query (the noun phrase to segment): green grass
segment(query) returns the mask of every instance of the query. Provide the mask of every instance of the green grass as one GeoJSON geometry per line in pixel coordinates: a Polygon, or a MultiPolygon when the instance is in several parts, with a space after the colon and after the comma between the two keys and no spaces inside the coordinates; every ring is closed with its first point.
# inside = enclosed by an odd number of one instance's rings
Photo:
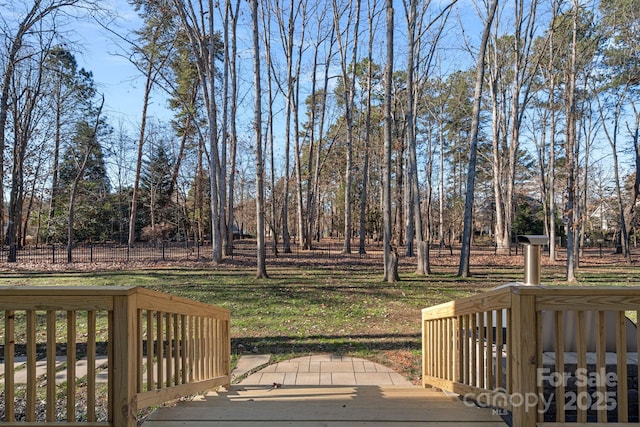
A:
{"type": "MultiPolygon", "coordinates": [[[[41,286],[61,285],[66,286],[140,286],[231,309],[232,352],[236,355],[245,352],[271,353],[278,360],[302,354],[325,352],[347,354],[386,362],[391,352],[399,351],[418,361],[421,344],[420,309],[480,292],[501,284],[521,280],[522,266],[473,266],[473,277],[466,279],[455,277],[455,267],[434,265],[434,274],[428,277],[415,276],[412,265],[403,265],[401,272],[402,281],[395,284],[383,283],[379,266],[350,264],[329,266],[313,265],[305,267],[273,267],[269,269],[270,279],[256,280],[253,268],[243,268],[226,265],[214,268],[204,263],[197,268],[158,268],[135,271],[121,271],[0,273],[0,286],[32,285],[41,286]]],[[[605,265],[581,268],[579,275],[580,285],[617,286],[640,285],[640,266],[605,265]]],[[[563,269],[560,265],[543,268],[543,282],[552,285],[563,285],[563,269]]],[[[410,376],[419,375],[417,366],[408,366],[405,370],[410,376]]],[[[106,329],[106,324],[100,321],[99,328],[106,329]]],[[[101,331],[100,337],[106,337],[106,330],[101,331]]]]}

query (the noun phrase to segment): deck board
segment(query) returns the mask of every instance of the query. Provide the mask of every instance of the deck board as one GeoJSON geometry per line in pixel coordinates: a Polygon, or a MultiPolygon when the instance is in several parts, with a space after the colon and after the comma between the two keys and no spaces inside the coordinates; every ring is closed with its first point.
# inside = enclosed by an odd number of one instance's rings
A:
{"type": "Polygon", "coordinates": [[[237,385],[224,392],[211,392],[200,400],[181,403],[174,407],[161,408],[155,411],[142,427],[167,427],[171,426],[200,427],[214,425],[225,427],[265,426],[329,426],[333,427],[350,426],[419,426],[440,427],[449,426],[506,427],[505,423],[490,410],[467,406],[458,399],[432,389],[365,386],[286,386],[274,389],[267,387],[237,385]]]}

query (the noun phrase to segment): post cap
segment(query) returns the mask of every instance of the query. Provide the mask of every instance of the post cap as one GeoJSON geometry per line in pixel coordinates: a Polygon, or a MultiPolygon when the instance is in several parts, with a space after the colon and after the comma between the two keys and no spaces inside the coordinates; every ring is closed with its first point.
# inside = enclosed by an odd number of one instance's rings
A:
{"type": "Polygon", "coordinates": [[[518,235],[517,238],[518,243],[529,245],[541,246],[549,243],[549,238],[545,235],[518,235]]]}

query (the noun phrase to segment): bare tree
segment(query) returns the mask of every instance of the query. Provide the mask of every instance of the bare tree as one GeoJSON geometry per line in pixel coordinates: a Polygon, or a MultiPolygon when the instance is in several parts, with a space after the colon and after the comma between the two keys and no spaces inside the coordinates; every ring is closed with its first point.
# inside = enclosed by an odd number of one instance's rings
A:
{"type": "Polygon", "coordinates": [[[618,155],[619,148],[618,143],[618,138],[623,105],[626,101],[626,87],[622,87],[621,93],[614,93],[614,105],[603,105],[601,98],[597,96],[598,108],[601,123],[603,124],[603,130],[610,145],[613,163],[614,183],[616,190],[616,198],[618,211],[620,231],[619,244],[619,248],[626,259],[628,265],[631,265],[631,258],[627,226],[627,222],[625,219],[625,206],[622,193],[619,162],[618,155]],[[607,124],[606,111],[612,111],[613,117],[611,118],[613,126],[611,130],[607,124]]]}
{"type": "Polygon", "coordinates": [[[270,187],[270,219],[269,224],[271,231],[272,240],[271,241],[273,254],[278,257],[278,247],[279,229],[278,212],[276,200],[276,181],[275,170],[274,147],[274,96],[273,79],[274,69],[272,64],[271,21],[270,19],[269,2],[262,2],[262,13],[265,55],[265,62],[267,70],[267,83],[268,105],[266,131],[264,136],[265,142],[265,147],[269,146],[269,153],[270,179],[269,183],[270,187]]]}
{"type": "MultiPolygon", "coordinates": [[[[300,55],[294,56],[295,36],[296,24],[300,16],[304,18],[306,7],[306,2],[293,2],[289,3],[288,9],[277,0],[273,12],[277,20],[286,62],[285,82],[277,78],[278,74],[274,72],[271,77],[277,82],[280,91],[285,98],[286,105],[285,122],[285,145],[284,186],[282,208],[282,224],[283,252],[291,253],[290,240],[290,234],[288,225],[289,213],[289,194],[290,154],[292,139],[292,132],[291,128],[292,122],[297,126],[296,121],[297,112],[296,89],[301,60],[300,55]],[[288,10],[288,16],[284,15],[288,10]]],[[[299,176],[298,166],[299,162],[297,154],[299,148],[298,135],[294,133],[293,138],[296,157],[294,165],[296,177],[299,176]]],[[[301,220],[298,216],[298,226],[301,220]]],[[[298,235],[299,239],[303,237],[298,235]]]]}
{"type": "Polygon", "coordinates": [[[524,0],[518,0],[513,3],[514,9],[514,31],[512,36],[499,36],[498,19],[495,20],[495,30],[491,65],[492,126],[493,130],[492,147],[492,174],[495,204],[495,238],[498,253],[509,254],[511,250],[513,220],[515,214],[514,197],[517,166],[520,158],[520,137],[523,118],[531,93],[531,86],[538,67],[538,61],[532,51],[536,26],[537,1],[530,1],[527,6],[524,0]]]}
{"type": "MultiPolygon", "coordinates": [[[[420,189],[418,176],[416,139],[417,127],[415,116],[418,109],[418,92],[419,88],[418,79],[415,72],[420,62],[420,49],[423,33],[439,22],[439,29],[434,36],[431,42],[431,48],[426,56],[424,73],[428,75],[430,70],[435,50],[451,7],[455,4],[455,0],[444,7],[442,11],[436,14],[435,18],[427,24],[423,25],[424,16],[431,2],[427,1],[423,3],[423,7],[419,15],[417,10],[418,0],[409,0],[409,5],[406,0],[404,2],[407,25],[408,47],[407,70],[407,103],[406,107],[407,135],[409,153],[408,178],[409,191],[407,192],[413,217],[413,227],[409,228],[415,233],[417,249],[417,266],[416,273],[422,275],[430,274],[429,245],[429,239],[425,239],[425,234],[423,230],[420,189]]],[[[413,237],[409,231],[407,235],[407,245],[413,237]]],[[[427,154],[431,158],[431,153],[427,154]]]]}
{"type": "Polygon", "coordinates": [[[548,213],[549,255],[552,260],[556,260],[556,203],[555,199],[556,195],[555,183],[556,167],[556,112],[557,108],[556,103],[556,90],[557,80],[556,76],[557,48],[555,41],[556,26],[559,10],[562,0],[554,0],[552,3],[552,18],[549,25],[548,46],[548,59],[546,67],[541,67],[542,72],[546,77],[546,90],[548,95],[549,127],[549,169],[548,174],[549,178],[548,189],[544,192],[546,196],[545,199],[548,206],[548,213]]]}
{"type": "MultiPolygon", "coordinates": [[[[230,39],[225,32],[225,65],[225,70],[228,69],[229,77],[224,79],[225,83],[225,87],[230,84],[230,114],[229,118],[230,126],[229,144],[230,148],[229,157],[229,172],[227,202],[227,236],[225,253],[228,255],[233,255],[233,243],[234,209],[237,149],[237,143],[238,139],[236,121],[237,123],[238,93],[238,70],[236,58],[237,58],[237,27],[240,4],[239,0],[233,5],[230,0],[227,0],[225,9],[231,28],[231,34],[230,39]]],[[[227,126],[223,126],[226,136],[227,126]]],[[[242,229],[240,233],[242,236],[242,229]]]]}
{"type": "Polygon", "coordinates": [[[51,44],[51,39],[46,40],[40,39],[41,46],[32,53],[36,60],[26,59],[15,68],[17,74],[13,79],[13,83],[10,93],[10,110],[12,118],[13,130],[13,143],[11,154],[10,192],[7,231],[7,243],[10,249],[9,256],[9,262],[16,262],[16,256],[14,249],[22,246],[22,226],[24,215],[24,205],[26,190],[27,171],[25,169],[29,148],[36,133],[42,114],[43,109],[41,103],[43,97],[45,74],[45,60],[51,44]]]}
{"type": "Polygon", "coordinates": [[[254,108],[255,154],[256,180],[256,201],[257,223],[257,278],[264,278],[268,277],[266,269],[265,234],[264,186],[264,172],[262,142],[262,116],[261,93],[260,51],[259,38],[258,9],[257,0],[251,0],[252,41],[254,68],[254,87],[255,91],[254,108]]]}
{"type": "Polygon", "coordinates": [[[566,88],[565,93],[565,114],[567,123],[565,133],[565,147],[567,182],[566,193],[566,207],[564,215],[566,220],[567,234],[567,246],[566,279],[569,283],[578,282],[575,273],[578,254],[577,241],[578,223],[576,213],[577,205],[576,194],[576,171],[578,164],[576,157],[577,146],[576,125],[578,118],[576,103],[576,78],[577,72],[578,36],[579,5],[578,0],[573,0],[573,11],[571,32],[570,55],[565,71],[566,88]]]}
{"type": "MultiPolygon", "coordinates": [[[[409,187],[408,196],[410,207],[407,211],[413,214],[413,227],[410,227],[406,237],[408,246],[414,239],[410,231],[414,231],[417,248],[417,266],[416,273],[420,275],[429,274],[428,244],[425,244],[424,239],[420,201],[420,193],[417,170],[416,130],[414,114],[416,109],[414,100],[415,84],[414,76],[417,41],[417,0],[409,0],[409,6],[405,0],[404,4],[407,23],[408,50],[407,67],[407,103],[406,107],[407,135],[409,154],[408,174],[407,179],[409,187]]],[[[411,223],[411,217],[408,222],[411,223]]]]}
{"type": "Polygon", "coordinates": [[[147,28],[137,33],[140,39],[140,43],[132,43],[134,52],[131,61],[145,76],[140,126],[138,136],[137,153],[130,212],[128,242],[129,249],[134,245],[137,220],[140,180],[146,132],[147,128],[148,110],[152,90],[165,63],[168,58],[171,49],[165,35],[174,33],[168,30],[170,23],[168,15],[150,6],[144,12],[147,28]]]}
{"type": "Polygon", "coordinates": [[[93,125],[85,122],[80,122],[76,136],[78,149],[77,156],[77,168],[75,176],[71,184],[69,199],[67,230],[67,262],[72,263],[72,254],[74,235],[74,220],[76,201],[80,184],[84,178],[87,165],[90,158],[98,147],[98,134],[102,121],[101,115],[104,102],[103,96],[95,114],[93,125]]]}
{"type": "Polygon", "coordinates": [[[347,135],[346,145],[345,188],[344,213],[344,238],[343,253],[351,254],[352,220],[352,179],[353,127],[353,117],[355,90],[355,80],[360,16],[361,0],[356,0],[354,9],[351,1],[347,2],[346,10],[334,0],[333,1],[333,8],[338,50],[340,56],[341,74],[344,86],[344,94],[345,116],[347,135]],[[340,26],[341,17],[347,12],[346,27],[343,31],[340,26]],[[351,43],[351,60],[347,57],[349,45],[351,43]],[[353,29],[350,28],[353,22],[353,29]],[[351,65],[351,72],[348,71],[351,65]]]}
{"type": "Polygon", "coordinates": [[[464,217],[464,227],[458,275],[462,277],[470,277],[470,256],[471,236],[473,232],[473,211],[478,139],[481,100],[482,96],[485,70],[485,62],[486,50],[489,38],[492,22],[495,16],[498,2],[498,0],[492,0],[485,21],[477,59],[476,77],[470,139],[470,153],[467,177],[466,195],[464,217]]]}
{"type": "MultiPolygon", "coordinates": [[[[633,125],[627,125],[627,130],[631,138],[635,170],[632,185],[631,192],[628,203],[625,209],[625,218],[628,223],[627,226],[628,231],[631,227],[631,222],[635,215],[637,215],[637,202],[640,197],[640,112],[637,107],[636,103],[632,103],[634,118],[633,125]]],[[[638,226],[636,225],[635,230],[637,234],[638,231],[638,226]]]]}
{"type": "Polygon", "coordinates": [[[378,11],[376,9],[378,2],[374,0],[368,0],[368,15],[367,20],[369,32],[367,58],[366,89],[365,133],[364,140],[364,154],[363,163],[362,190],[360,206],[359,237],[359,254],[365,254],[366,224],[365,220],[366,216],[368,185],[369,178],[370,148],[372,128],[371,120],[372,112],[373,61],[373,48],[377,24],[378,11]]]}
{"type": "MultiPolygon", "coordinates": [[[[8,115],[10,90],[18,63],[26,57],[21,54],[24,47],[25,39],[38,30],[35,26],[49,18],[55,19],[55,15],[59,10],[85,3],[89,6],[89,2],[78,0],[36,0],[28,3],[18,2],[24,9],[24,14],[16,12],[15,16],[23,16],[22,20],[17,24],[16,28],[7,28],[7,48],[3,62],[4,68],[0,77],[0,153],[4,153],[6,145],[6,130],[8,115]]],[[[0,164],[0,218],[4,218],[4,191],[5,185],[4,180],[6,175],[3,160],[0,164]]],[[[4,227],[0,231],[0,243],[5,242],[4,227]]]]}
{"type": "Polygon", "coordinates": [[[383,180],[383,240],[384,262],[384,280],[387,282],[395,282],[399,280],[398,271],[398,260],[397,249],[392,246],[391,189],[391,158],[392,136],[393,119],[392,114],[393,63],[394,53],[393,45],[394,41],[394,15],[393,0],[386,0],[386,57],[384,91],[384,130],[383,167],[384,171],[383,180]]]}
{"type": "Polygon", "coordinates": [[[316,209],[318,202],[318,191],[323,145],[324,113],[326,109],[326,94],[329,78],[329,68],[333,50],[334,25],[334,21],[330,19],[331,25],[329,32],[325,28],[325,22],[329,6],[323,2],[318,2],[324,5],[316,11],[316,35],[314,40],[311,86],[308,133],[309,145],[307,175],[308,175],[306,188],[307,196],[307,219],[306,224],[307,228],[305,232],[307,241],[305,248],[312,249],[312,243],[317,221],[316,209]],[[328,47],[328,52],[325,58],[324,79],[324,89],[318,94],[318,72],[321,48],[323,46],[328,47]]]}

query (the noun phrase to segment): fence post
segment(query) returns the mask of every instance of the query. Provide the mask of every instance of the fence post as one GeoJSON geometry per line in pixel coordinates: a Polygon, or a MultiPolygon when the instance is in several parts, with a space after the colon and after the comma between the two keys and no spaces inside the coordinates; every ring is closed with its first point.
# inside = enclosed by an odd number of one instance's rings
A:
{"type": "Polygon", "coordinates": [[[511,294],[512,301],[511,332],[510,336],[512,352],[510,356],[513,372],[513,383],[511,388],[513,407],[512,406],[513,425],[521,427],[535,427],[537,423],[537,398],[536,369],[538,365],[537,360],[537,327],[535,301],[535,295],[521,295],[521,289],[514,287],[511,294]]]}
{"type": "Polygon", "coordinates": [[[113,335],[112,350],[110,354],[114,358],[109,363],[113,369],[112,378],[113,384],[110,388],[112,394],[109,398],[109,403],[113,416],[112,425],[126,427],[136,427],[137,399],[137,323],[138,319],[137,312],[137,291],[131,291],[124,295],[114,296],[113,317],[113,335]]]}

